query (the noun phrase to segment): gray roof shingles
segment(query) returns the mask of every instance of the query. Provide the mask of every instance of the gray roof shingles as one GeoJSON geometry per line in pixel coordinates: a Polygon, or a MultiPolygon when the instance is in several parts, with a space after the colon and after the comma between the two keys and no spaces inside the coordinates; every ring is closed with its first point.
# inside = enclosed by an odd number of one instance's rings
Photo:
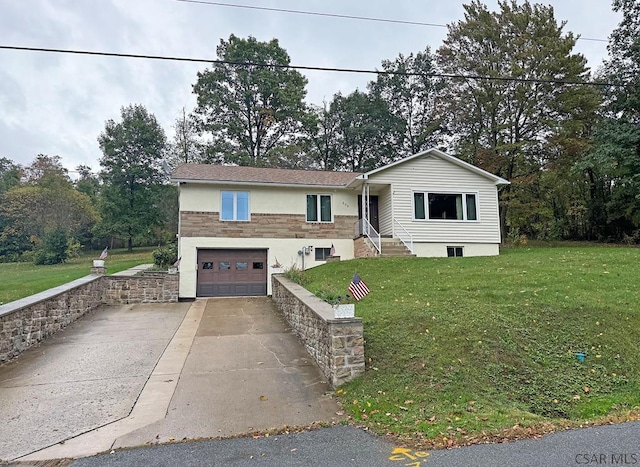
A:
{"type": "Polygon", "coordinates": [[[177,167],[172,176],[173,181],[200,181],[207,182],[253,184],[295,185],[308,186],[331,186],[342,187],[346,186],[358,177],[361,173],[349,172],[339,172],[269,168],[230,166],[207,164],[182,164],[177,167]]]}

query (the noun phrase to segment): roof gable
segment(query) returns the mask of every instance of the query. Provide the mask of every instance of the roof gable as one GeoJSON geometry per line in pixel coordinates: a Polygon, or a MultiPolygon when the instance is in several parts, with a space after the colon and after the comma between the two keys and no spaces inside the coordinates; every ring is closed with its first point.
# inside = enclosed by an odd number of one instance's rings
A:
{"type": "Polygon", "coordinates": [[[433,156],[452,163],[458,166],[468,170],[495,182],[496,185],[506,185],[511,183],[501,177],[500,177],[459,159],[435,148],[432,148],[421,152],[368,172],[359,177],[360,178],[366,179],[375,174],[401,164],[407,163],[415,159],[427,156],[433,156]]]}
{"type": "Polygon", "coordinates": [[[182,164],[177,167],[172,176],[172,181],[183,182],[228,184],[257,185],[302,186],[345,187],[362,174],[353,172],[338,172],[268,168],[217,165],[211,164],[182,164]]]}

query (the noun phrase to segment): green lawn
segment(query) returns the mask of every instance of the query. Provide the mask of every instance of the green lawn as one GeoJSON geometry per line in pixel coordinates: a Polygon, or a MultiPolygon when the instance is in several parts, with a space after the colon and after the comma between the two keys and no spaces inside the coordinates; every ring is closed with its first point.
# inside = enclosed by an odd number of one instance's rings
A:
{"type": "Polygon", "coordinates": [[[330,263],[306,272],[307,288],[321,296],[344,295],[353,273],[358,272],[372,292],[356,305],[356,314],[364,319],[367,374],[339,390],[345,407],[355,420],[380,433],[388,433],[420,445],[443,446],[525,436],[564,427],[615,420],[635,419],[640,409],[640,286],[636,269],[640,263],[640,249],[613,247],[563,247],[551,248],[504,249],[499,257],[473,258],[376,258],[330,263]],[[580,352],[586,355],[583,363],[575,355],[580,352]]]}
{"type": "MultiPolygon", "coordinates": [[[[83,253],[81,257],[72,259],[63,265],[43,266],[37,266],[32,263],[0,263],[0,305],[28,296],[88,275],[92,265],[92,260],[98,258],[101,251],[83,253]]],[[[154,248],[136,248],[131,254],[124,250],[111,250],[105,263],[108,275],[141,264],[154,262],[151,255],[154,248]]]]}

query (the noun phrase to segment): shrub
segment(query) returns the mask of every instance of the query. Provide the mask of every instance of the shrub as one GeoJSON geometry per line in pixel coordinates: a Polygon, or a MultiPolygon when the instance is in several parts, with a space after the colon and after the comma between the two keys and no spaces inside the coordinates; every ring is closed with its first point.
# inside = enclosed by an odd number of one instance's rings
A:
{"type": "Polygon", "coordinates": [[[69,240],[67,234],[64,229],[57,227],[46,231],[41,243],[39,244],[35,253],[34,259],[35,265],[49,265],[63,263],[67,259],[68,255],[69,240]]]}
{"type": "Polygon", "coordinates": [[[157,248],[152,254],[155,265],[160,268],[165,269],[176,262],[178,258],[177,253],[177,244],[171,244],[161,247],[157,248]]]}
{"type": "Polygon", "coordinates": [[[294,265],[284,271],[283,275],[290,280],[298,284],[303,286],[308,283],[308,279],[306,275],[304,270],[301,269],[294,265]]]}

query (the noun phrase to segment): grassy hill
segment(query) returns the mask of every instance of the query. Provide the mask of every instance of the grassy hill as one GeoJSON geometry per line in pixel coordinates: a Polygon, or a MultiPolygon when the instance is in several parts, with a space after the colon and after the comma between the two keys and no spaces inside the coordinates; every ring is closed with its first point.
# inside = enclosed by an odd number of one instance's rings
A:
{"type": "MultiPolygon", "coordinates": [[[[19,263],[0,263],[0,305],[61,285],[89,274],[92,264],[92,260],[98,258],[101,251],[83,252],[80,257],[70,259],[65,264],[57,265],[43,265],[37,266],[32,263],[23,262],[19,263]]],[[[131,254],[124,249],[111,250],[105,263],[108,274],[118,272],[140,264],[153,263],[152,254],[153,248],[136,248],[131,254]]]]}
{"type": "Polygon", "coordinates": [[[377,258],[331,263],[305,272],[306,288],[324,297],[344,295],[353,274],[357,271],[372,291],[356,307],[356,315],[363,318],[366,343],[367,374],[338,391],[354,419],[381,433],[388,433],[435,447],[501,438],[528,436],[560,427],[633,419],[640,413],[640,286],[636,267],[640,262],[640,249],[607,247],[561,247],[557,248],[523,248],[503,251],[499,257],[473,258],[377,258]],[[576,354],[586,355],[582,363],[576,354]]]}

